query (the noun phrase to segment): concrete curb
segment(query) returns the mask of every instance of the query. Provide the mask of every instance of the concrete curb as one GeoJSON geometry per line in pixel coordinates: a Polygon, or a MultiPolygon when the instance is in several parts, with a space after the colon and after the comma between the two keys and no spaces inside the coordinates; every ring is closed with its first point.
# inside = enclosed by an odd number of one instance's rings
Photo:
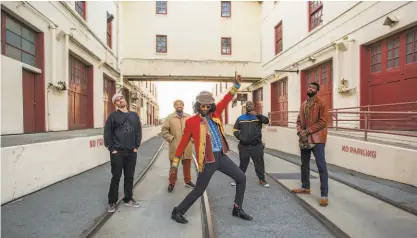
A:
{"type": "MultiPolygon", "coordinates": [[[[394,201],[386,197],[382,196],[378,194],[362,188],[356,185],[339,178],[335,176],[329,174],[328,176],[329,178],[346,185],[355,189],[361,192],[380,200],[385,202],[400,209],[410,213],[417,216],[417,210],[403,205],[403,204],[394,201]]],[[[286,161],[299,166],[301,165],[301,162],[297,163],[291,160],[284,157],[279,157],[280,158],[286,161]]],[[[310,170],[315,172],[318,173],[318,169],[314,168],[310,168],[310,170]]],[[[277,156],[271,153],[265,151],[265,154],[266,153],[272,156],[277,157],[279,156],[277,156]]],[[[298,155],[293,155],[296,156],[298,155]]]]}
{"type": "MultiPolygon", "coordinates": [[[[202,225],[203,229],[202,230],[202,237],[205,238],[215,238],[215,235],[214,228],[212,220],[211,211],[208,199],[207,193],[205,190],[203,194],[201,197],[201,207],[202,225]]],[[[193,153],[193,160],[196,167],[197,172],[198,174],[198,164],[195,156],[193,153]]]]}
{"type": "MultiPolygon", "coordinates": [[[[355,189],[359,191],[375,198],[385,202],[400,209],[417,216],[417,210],[410,207],[404,206],[404,205],[386,197],[380,195],[376,193],[360,187],[337,177],[329,174],[328,176],[329,178],[346,185],[355,189]]],[[[300,166],[301,162],[298,163],[293,161],[289,159],[284,156],[278,156],[272,153],[265,151],[265,153],[275,157],[277,157],[293,164],[300,166]]],[[[318,169],[310,167],[310,170],[315,172],[318,173],[318,169]]],[[[233,138],[227,138],[230,140],[237,141],[233,138]]],[[[292,155],[294,156],[299,158],[299,156],[297,155],[292,155]]]]}
{"type": "MultiPolygon", "coordinates": [[[[287,187],[282,183],[270,175],[269,173],[265,172],[266,175],[271,179],[277,183],[292,194],[297,198],[297,202],[305,209],[314,217],[336,237],[341,238],[350,238],[350,236],[344,232],[344,231],[339,228],[332,222],[323,215],[312,206],[301,198],[301,197],[291,192],[291,189],[287,187]]],[[[239,156],[239,154],[233,150],[229,150],[231,152],[237,156],[239,156]]],[[[250,161],[250,164],[253,165],[253,161],[250,161]]]]}
{"type": "MultiPolygon", "coordinates": [[[[106,211],[105,211],[102,216],[99,217],[94,225],[84,231],[79,237],[82,238],[90,238],[94,236],[94,235],[105,223],[114,213],[110,213],[106,211]]],[[[163,141],[161,145],[149,163],[140,175],[138,179],[134,182],[133,189],[135,189],[143,179],[154,163],[165,143],[165,141],[163,141]]],[[[117,201],[116,206],[116,210],[122,202],[124,197],[122,197],[117,201]]]]}

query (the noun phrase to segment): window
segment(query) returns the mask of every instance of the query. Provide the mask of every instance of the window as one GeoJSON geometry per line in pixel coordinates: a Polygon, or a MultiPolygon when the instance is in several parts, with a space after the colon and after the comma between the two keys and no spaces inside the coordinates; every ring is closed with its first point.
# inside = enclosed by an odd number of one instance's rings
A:
{"type": "Polygon", "coordinates": [[[379,43],[380,44],[376,44],[371,47],[371,72],[380,72],[381,70],[381,59],[382,61],[381,52],[381,44],[379,43]]]}
{"type": "Polygon", "coordinates": [[[221,16],[224,17],[231,17],[231,1],[222,1],[221,4],[221,16]]]}
{"type": "Polygon", "coordinates": [[[417,27],[409,29],[395,35],[372,44],[369,48],[370,50],[370,69],[371,73],[386,72],[392,69],[397,69],[402,70],[409,65],[413,63],[417,63],[417,27]]]}
{"type": "Polygon", "coordinates": [[[406,64],[417,62],[417,27],[415,27],[415,28],[406,33],[406,64]]]}
{"type": "Polygon", "coordinates": [[[85,20],[86,18],[86,2],[84,1],[76,1],[75,4],[75,9],[78,14],[85,20]]]}
{"type": "Polygon", "coordinates": [[[399,47],[400,41],[399,36],[396,37],[388,40],[387,45],[387,69],[394,68],[399,66],[399,47]]]}
{"type": "Polygon", "coordinates": [[[33,31],[21,23],[13,19],[6,15],[2,13],[2,49],[4,55],[27,64],[36,67],[36,38],[37,34],[33,31]],[[5,20],[5,24],[3,23],[5,20]]]}
{"type": "Polygon", "coordinates": [[[276,55],[282,51],[283,49],[282,29],[282,22],[280,22],[275,28],[275,55],[276,55]]]}
{"type": "Polygon", "coordinates": [[[159,53],[167,53],[167,36],[165,35],[157,35],[156,38],[156,52],[159,53]]]}
{"type": "Polygon", "coordinates": [[[111,49],[112,47],[112,26],[113,18],[112,18],[113,16],[107,12],[107,47],[108,45],[111,49]]]}
{"type": "Polygon", "coordinates": [[[222,38],[221,39],[221,54],[224,55],[231,55],[231,38],[229,37],[224,37],[222,38]]]}
{"type": "Polygon", "coordinates": [[[322,15],[323,5],[322,1],[309,1],[309,31],[313,30],[314,29],[322,23],[322,15]]]}
{"type": "Polygon", "coordinates": [[[167,1],[156,1],[156,14],[167,14],[167,1]]]}

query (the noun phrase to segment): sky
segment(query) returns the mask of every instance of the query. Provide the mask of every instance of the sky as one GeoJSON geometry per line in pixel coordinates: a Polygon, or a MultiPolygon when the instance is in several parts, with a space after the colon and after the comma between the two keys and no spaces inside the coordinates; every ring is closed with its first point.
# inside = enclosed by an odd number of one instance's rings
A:
{"type": "Polygon", "coordinates": [[[203,91],[207,91],[211,92],[214,85],[214,83],[194,82],[185,82],[157,82],[156,85],[158,92],[158,101],[160,109],[159,117],[162,119],[174,111],[173,104],[174,100],[179,99],[184,100],[184,110],[186,113],[193,114],[192,103],[195,99],[199,92],[203,91]]]}

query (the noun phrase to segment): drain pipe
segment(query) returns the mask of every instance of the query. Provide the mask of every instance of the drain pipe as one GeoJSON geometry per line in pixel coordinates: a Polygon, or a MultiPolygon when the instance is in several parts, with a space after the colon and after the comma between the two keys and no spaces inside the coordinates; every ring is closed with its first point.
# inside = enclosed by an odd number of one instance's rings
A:
{"type": "Polygon", "coordinates": [[[69,88],[69,40],[70,34],[68,33],[64,33],[65,38],[64,45],[64,71],[65,75],[64,77],[65,83],[69,88]]]}
{"type": "Polygon", "coordinates": [[[120,34],[122,33],[123,29],[120,29],[122,24],[121,23],[121,13],[122,9],[121,8],[123,7],[122,2],[117,2],[117,19],[116,17],[117,23],[117,32],[116,30],[117,38],[117,67],[120,72],[119,81],[120,89],[120,93],[124,86],[123,71],[122,69],[121,71],[121,67],[122,55],[120,51],[121,47],[121,40],[120,34]]]}
{"type": "MultiPolygon", "coordinates": [[[[51,31],[51,41],[52,39],[51,46],[51,60],[52,58],[51,67],[51,72],[50,77],[51,75],[51,81],[52,85],[55,85],[56,79],[56,66],[55,68],[56,60],[56,37],[57,25],[52,23],[48,27],[51,31]]],[[[51,119],[50,104],[49,95],[50,91],[50,87],[48,84],[46,96],[47,96],[47,104],[46,102],[47,110],[47,125],[48,131],[51,131],[51,119]]],[[[43,72],[44,74],[47,72],[43,72]]]]}

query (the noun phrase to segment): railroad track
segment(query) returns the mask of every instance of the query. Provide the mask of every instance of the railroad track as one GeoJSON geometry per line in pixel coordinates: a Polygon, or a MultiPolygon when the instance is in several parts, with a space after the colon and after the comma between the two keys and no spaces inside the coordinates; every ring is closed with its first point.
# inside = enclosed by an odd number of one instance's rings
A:
{"type": "MultiPolygon", "coordinates": [[[[90,238],[94,236],[97,232],[110,218],[114,213],[110,213],[106,210],[97,220],[95,224],[85,231],[80,235],[80,238],[90,238]]],[[[133,185],[133,190],[138,186],[145,176],[147,174],[154,163],[156,159],[159,155],[165,143],[165,141],[163,141],[163,142],[149,163],[139,176],[139,178],[133,185]]],[[[117,201],[116,206],[116,210],[122,202],[124,197],[122,197],[117,201]]]]}
{"type": "MultiPolygon", "coordinates": [[[[277,183],[278,185],[294,195],[298,204],[302,207],[310,214],[315,218],[327,229],[336,237],[341,238],[348,238],[351,237],[339,228],[332,222],[315,209],[309,204],[301,198],[292,193],[290,189],[285,186],[279,181],[272,176],[267,172],[265,172],[265,175],[271,180],[277,183]]],[[[239,157],[239,154],[233,150],[229,151],[238,157],[239,157]]],[[[253,167],[253,163],[251,160],[250,163],[253,167]]]]}
{"type": "MultiPolygon", "coordinates": [[[[214,238],[215,236],[211,214],[208,198],[206,190],[201,197],[201,208],[202,232],[202,238],[214,238]]],[[[111,217],[115,213],[111,213],[104,211],[102,215],[98,218],[96,223],[89,228],[84,231],[79,237],[82,238],[89,238],[93,237],[100,229],[111,217]]],[[[166,142],[164,140],[163,142],[157,151],[154,155],[149,163],[139,176],[139,178],[134,182],[133,189],[135,189],[143,180],[145,176],[151,169],[164,146],[166,142]]],[[[116,210],[123,201],[123,196],[116,202],[116,210]]],[[[195,165],[196,170],[198,173],[198,166],[194,153],[193,156],[193,161],[195,165]]],[[[169,213],[171,211],[166,211],[169,213]]]]}

